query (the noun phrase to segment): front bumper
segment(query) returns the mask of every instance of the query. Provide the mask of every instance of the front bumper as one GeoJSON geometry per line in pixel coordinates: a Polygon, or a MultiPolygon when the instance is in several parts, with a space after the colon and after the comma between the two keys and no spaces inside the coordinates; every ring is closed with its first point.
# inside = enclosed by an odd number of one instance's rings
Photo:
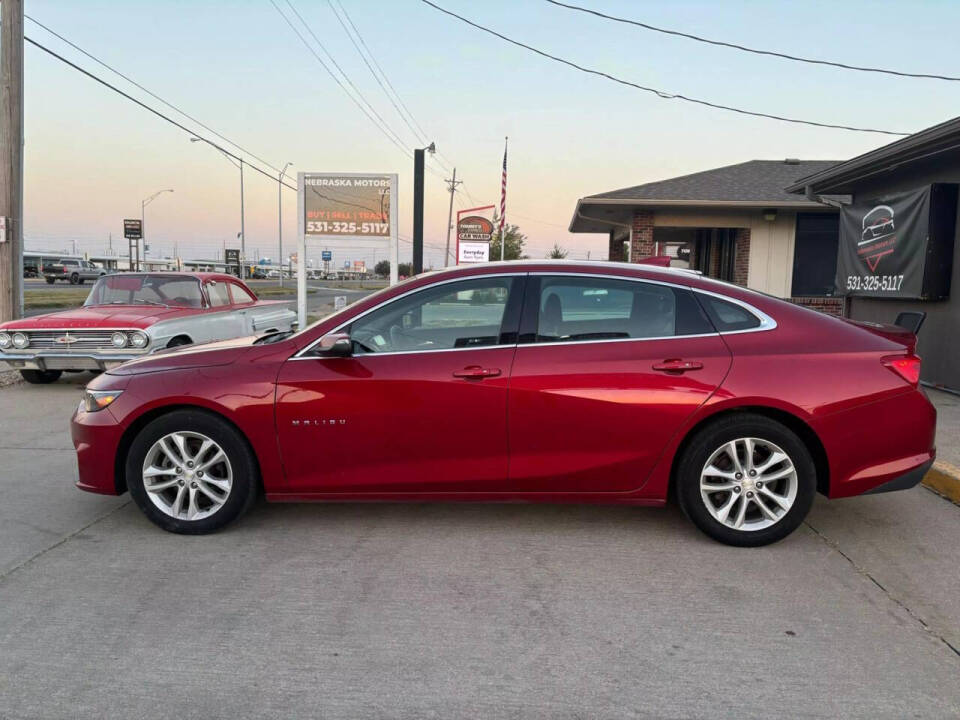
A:
{"type": "Polygon", "coordinates": [[[117,495],[122,493],[117,484],[117,452],[124,429],[119,426],[109,407],[98,412],[90,413],[78,408],[71,417],[71,435],[77,456],[79,478],[76,485],[79,489],[97,494],[117,495]]]}
{"type": "Polygon", "coordinates": [[[143,357],[147,352],[104,353],[90,352],[83,353],[30,352],[0,352],[0,369],[27,370],[108,370],[130,360],[143,357]]]}

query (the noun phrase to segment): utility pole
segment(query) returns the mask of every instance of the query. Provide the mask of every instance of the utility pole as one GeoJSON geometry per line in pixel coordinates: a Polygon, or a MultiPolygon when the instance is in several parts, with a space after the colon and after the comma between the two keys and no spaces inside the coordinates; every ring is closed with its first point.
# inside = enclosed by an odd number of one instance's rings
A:
{"type": "MultiPolygon", "coordinates": [[[[413,209],[413,275],[421,274],[423,270],[423,233],[424,211],[424,188],[425,152],[436,153],[435,143],[431,143],[427,148],[415,148],[414,153],[414,186],[413,209]]],[[[391,198],[392,204],[395,199],[391,198]]]]}
{"type": "Polygon", "coordinates": [[[416,148],[414,152],[414,178],[413,207],[412,272],[414,276],[423,272],[423,238],[424,194],[424,178],[425,160],[424,149],[416,148]]]}
{"type": "Polygon", "coordinates": [[[452,224],[452,209],[457,185],[462,184],[462,181],[456,181],[456,169],[454,166],[452,179],[445,180],[449,184],[450,200],[448,214],[448,224],[446,238],[446,247],[444,261],[444,267],[450,266],[450,243],[452,224]]]}
{"type": "Polygon", "coordinates": [[[292,163],[288,162],[284,167],[278,178],[278,248],[279,278],[279,286],[283,287],[284,276],[283,269],[282,234],[282,200],[283,178],[287,169],[292,163]]]}
{"type": "Polygon", "coordinates": [[[22,317],[23,305],[23,223],[23,13],[23,0],[3,0],[0,12],[0,131],[0,216],[5,222],[0,250],[0,322],[22,317]]]}

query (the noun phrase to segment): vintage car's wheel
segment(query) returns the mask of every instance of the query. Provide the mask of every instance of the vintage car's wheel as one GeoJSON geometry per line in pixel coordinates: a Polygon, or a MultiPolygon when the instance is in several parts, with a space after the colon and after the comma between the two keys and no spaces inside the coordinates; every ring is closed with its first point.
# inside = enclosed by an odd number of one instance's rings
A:
{"type": "Polygon", "coordinates": [[[71,285],[75,285],[79,283],[80,281],[79,275],[77,273],[73,273],[70,277],[69,281],[71,285]]]}
{"type": "Polygon", "coordinates": [[[21,370],[20,373],[25,381],[32,384],[47,384],[57,381],[61,376],[63,371],[57,370],[48,370],[44,371],[38,370],[21,370]]]}
{"type": "Polygon", "coordinates": [[[256,461],[244,438],[229,423],[210,413],[200,410],[178,410],[159,417],[143,428],[133,441],[126,458],[125,469],[127,485],[133,499],[148,518],[164,530],[185,534],[205,534],[218,530],[246,512],[254,501],[259,483],[256,461]]]}
{"type": "Polygon", "coordinates": [[[760,415],[744,414],[722,418],[704,428],[692,439],[679,463],[677,474],[677,496],[685,513],[704,533],[723,543],[739,546],[761,546],[781,540],[795,530],[806,516],[812,504],[816,490],[816,470],[809,451],[797,435],[781,423],[760,415]]]}

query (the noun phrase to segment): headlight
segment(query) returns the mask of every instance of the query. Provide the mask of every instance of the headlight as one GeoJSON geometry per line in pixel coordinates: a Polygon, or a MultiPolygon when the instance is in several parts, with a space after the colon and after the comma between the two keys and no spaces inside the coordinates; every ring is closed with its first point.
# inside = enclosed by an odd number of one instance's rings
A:
{"type": "Polygon", "coordinates": [[[142,348],[146,347],[149,341],[149,337],[145,333],[137,331],[130,334],[129,341],[132,347],[137,348],[142,348]]]}
{"type": "Polygon", "coordinates": [[[26,348],[29,344],[28,337],[24,334],[19,332],[12,335],[12,343],[15,348],[20,349],[26,348]]]}
{"type": "Polygon", "coordinates": [[[100,391],[85,389],[81,403],[81,407],[87,412],[97,412],[107,407],[114,402],[123,391],[121,390],[100,391]]]}
{"type": "Polygon", "coordinates": [[[126,347],[128,340],[126,334],[122,332],[114,332],[111,336],[111,342],[113,346],[117,348],[121,348],[126,347]]]}
{"type": "Polygon", "coordinates": [[[0,349],[6,349],[10,347],[12,343],[12,339],[9,333],[4,332],[0,332],[0,349]]]}

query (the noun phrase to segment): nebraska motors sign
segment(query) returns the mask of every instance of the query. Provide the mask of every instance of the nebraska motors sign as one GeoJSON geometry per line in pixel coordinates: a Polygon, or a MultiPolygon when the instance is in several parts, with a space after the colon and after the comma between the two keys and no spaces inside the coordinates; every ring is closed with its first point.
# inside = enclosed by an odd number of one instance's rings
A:
{"type": "Polygon", "coordinates": [[[308,173],[303,176],[304,233],[308,237],[340,237],[391,238],[391,205],[396,183],[394,175],[383,175],[308,173]]]}
{"type": "Polygon", "coordinates": [[[944,256],[944,242],[952,251],[953,227],[956,210],[956,186],[938,184],[845,206],[841,209],[836,285],[838,294],[865,297],[929,298],[942,296],[949,291],[949,263],[951,252],[944,256]],[[950,222],[950,229],[945,233],[944,218],[950,222]]]}

